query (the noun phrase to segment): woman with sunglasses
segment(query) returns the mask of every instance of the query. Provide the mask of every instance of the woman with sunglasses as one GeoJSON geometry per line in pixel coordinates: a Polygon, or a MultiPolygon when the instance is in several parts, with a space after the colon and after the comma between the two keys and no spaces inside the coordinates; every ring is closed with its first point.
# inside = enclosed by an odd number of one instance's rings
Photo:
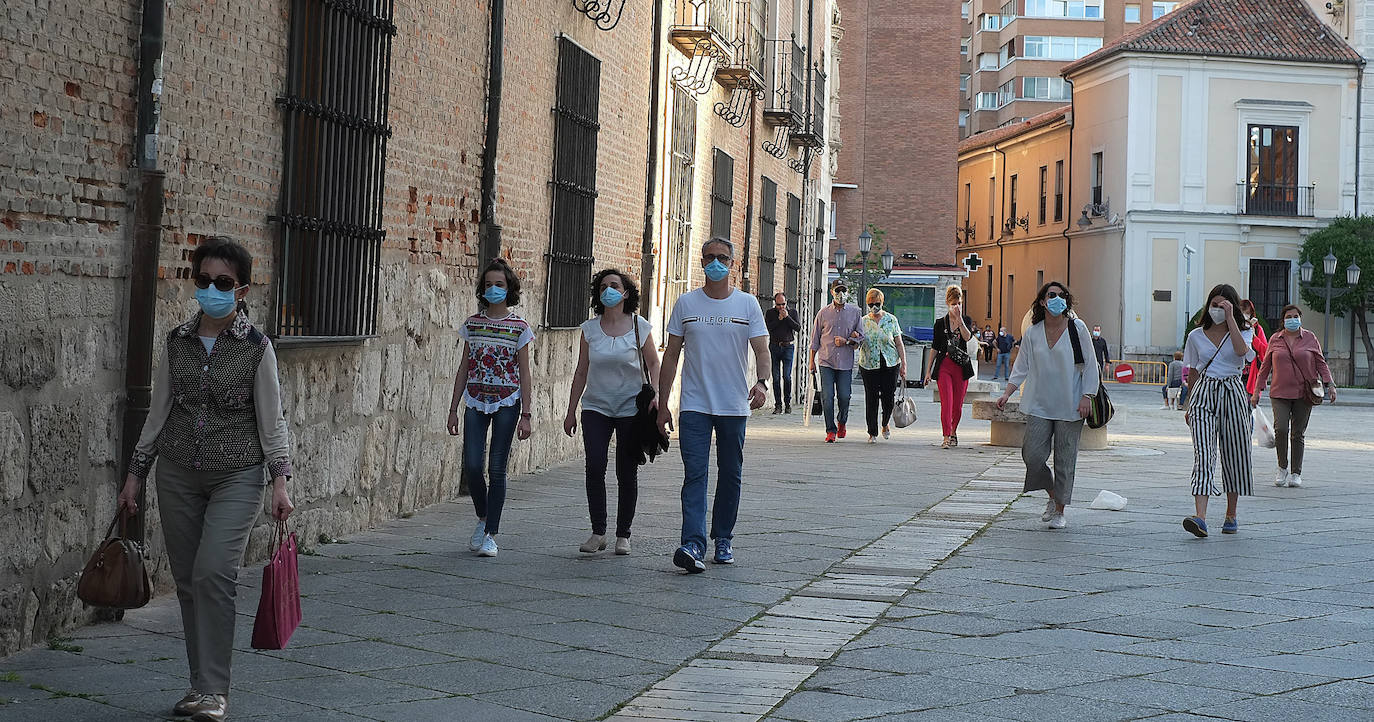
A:
{"type": "Polygon", "coordinates": [[[1253,427],[1250,399],[1241,372],[1253,358],[1254,331],[1243,315],[1237,291],[1228,284],[1220,284],[1209,292],[1207,313],[1202,316],[1201,326],[1187,334],[1183,363],[1188,369],[1189,396],[1185,409],[1185,419],[1191,430],[1195,457],[1190,489],[1195,500],[1195,514],[1184,519],[1183,528],[1201,539],[1209,535],[1205,519],[1209,496],[1226,492],[1227,508],[1221,533],[1230,534],[1238,532],[1237,507],[1239,496],[1252,494],[1251,436],[1253,427]],[[1215,480],[1219,456],[1223,483],[1220,487],[1215,480]]]}
{"type": "Polygon", "coordinates": [[[866,293],[867,314],[863,316],[860,325],[861,338],[857,355],[857,361],[865,392],[865,408],[869,444],[876,443],[879,430],[878,412],[880,403],[882,411],[881,433],[884,439],[890,439],[889,423],[894,408],[897,383],[904,383],[906,368],[905,346],[897,317],[883,308],[885,297],[881,290],[872,287],[866,293]]]}
{"type": "Polygon", "coordinates": [[[191,260],[199,312],[169,333],[156,375],[149,414],[129,465],[126,482],[118,498],[124,513],[136,513],[140,489],[156,461],[158,504],[168,557],[180,604],[192,689],[172,707],[174,714],[205,722],[226,720],[235,619],[236,580],[248,537],[261,509],[265,476],[271,479],[271,514],[283,522],[294,511],[286,487],[292,472],[275,355],[270,340],[249,322],[243,300],[249,288],[252,257],[240,244],[215,236],[198,245],[191,260]]]}
{"type": "Polygon", "coordinates": [[[1005,390],[997,402],[999,408],[1004,408],[1010,397],[1020,386],[1023,390],[1019,409],[1026,417],[1022,454],[1026,468],[1024,491],[1045,490],[1049,496],[1041,519],[1052,529],[1066,528],[1066,508],[1071,502],[1083,421],[1090,414],[1092,400],[1098,389],[1100,371],[1090,334],[1085,324],[1072,314],[1073,297],[1062,283],[1049,282],[1038,291],[1031,314],[1033,325],[1024,335],[1005,390]],[[1053,471],[1047,464],[1053,450],[1053,471]]]}

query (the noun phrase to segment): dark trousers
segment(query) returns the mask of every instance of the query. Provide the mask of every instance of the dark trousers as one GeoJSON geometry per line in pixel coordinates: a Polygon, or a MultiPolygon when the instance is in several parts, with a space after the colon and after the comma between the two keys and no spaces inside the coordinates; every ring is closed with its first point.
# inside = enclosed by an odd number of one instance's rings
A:
{"type": "Polygon", "coordinates": [[[494,537],[498,532],[506,494],[507,466],[509,454],[520,417],[520,404],[502,407],[490,414],[467,406],[465,411],[464,424],[463,470],[467,478],[469,492],[478,518],[485,519],[485,532],[494,537]],[[489,427],[491,431],[490,449],[488,456],[487,439],[489,427]],[[483,471],[484,455],[487,465],[485,478],[483,471]]]}
{"type": "Polygon", "coordinates": [[[877,436],[879,432],[878,419],[879,405],[881,401],[882,419],[882,428],[888,428],[893,410],[898,372],[896,367],[885,366],[878,369],[867,369],[859,368],[865,392],[865,413],[869,436],[877,436]]]}
{"type": "Polygon", "coordinates": [[[775,405],[780,405],[784,403],[790,405],[792,401],[792,380],[795,350],[795,344],[789,345],[769,344],[770,351],[775,405]]]}
{"type": "Polygon", "coordinates": [[[638,460],[635,454],[634,427],[635,417],[612,418],[598,412],[583,410],[581,415],[586,463],[586,489],[590,519],[594,535],[605,535],[607,528],[607,500],[605,478],[608,462],[610,440],[613,432],[616,438],[616,473],[618,490],[616,537],[628,538],[636,507],[638,490],[638,460]]]}

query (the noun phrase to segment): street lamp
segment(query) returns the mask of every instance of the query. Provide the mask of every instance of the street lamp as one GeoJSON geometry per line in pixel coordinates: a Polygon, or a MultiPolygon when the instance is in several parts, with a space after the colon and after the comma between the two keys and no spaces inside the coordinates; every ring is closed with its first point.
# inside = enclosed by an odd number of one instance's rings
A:
{"type": "Polygon", "coordinates": [[[873,239],[873,235],[866,227],[860,234],[858,238],[858,246],[861,259],[861,272],[860,293],[858,297],[859,306],[866,302],[866,294],[868,282],[868,274],[867,259],[872,249],[873,239]]]}
{"type": "Polygon", "coordinates": [[[890,248],[884,250],[884,252],[881,256],[882,268],[883,266],[885,277],[891,275],[895,264],[895,257],[890,248]]]}
{"type": "Polygon", "coordinates": [[[834,253],[834,263],[838,273],[842,273],[846,267],[848,258],[847,253],[842,245],[837,247],[834,253]]]}
{"type": "Polygon", "coordinates": [[[1323,337],[1323,350],[1329,350],[1330,305],[1332,299],[1341,297],[1358,285],[1361,269],[1353,260],[1346,269],[1346,278],[1348,286],[1345,288],[1333,289],[1332,280],[1335,273],[1338,260],[1330,250],[1322,260],[1325,279],[1324,288],[1312,288],[1311,283],[1315,267],[1308,261],[1300,265],[1300,278],[1302,286],[1307,290],[1324,298],[1325,302],[1323,337]]]}

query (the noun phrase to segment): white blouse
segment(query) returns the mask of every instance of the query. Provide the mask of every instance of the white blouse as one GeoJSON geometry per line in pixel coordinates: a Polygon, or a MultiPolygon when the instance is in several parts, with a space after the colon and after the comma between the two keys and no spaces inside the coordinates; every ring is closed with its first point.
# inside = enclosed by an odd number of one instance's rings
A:
{"type": "MultiPolygon", "coordinates": [[[[594,411],[610,418],[633,417],[636,413],[635,401],[644,381],[634,328],[619,336],[608,336],[601,327],[601,316],[584,321],[581,328],[588,345],[588,370],[586,386],[581,401],[583,411],[594,411]]],[[[652,324],[636,314],[635,320],[638,325],[640,344],[648,339],[652,324]]]]}
{"type": "Polygon", "coordinates": [[[1225,338],[1219,352],[1217,345],[1213,343],[1201,327],[1190,332],[1186,340],[1183,363],[1186,368],[1202,370],[1203,365],[1207,365],[1203,375],[1213,378],[1222,379],[1240,375],[1245,365],[1255,358],[1252,342],[1254,335],[1253,329],[1245,329],[1240,333],[1248,352],[1242,357],[1235,353],[1229,338],[1225,338]]]}
{"type": "Polygon", "coordinates": [[[1020,412],[1046,420],[1079,421],[1078,406],[1084,394],[1097,394],[1100,373],[1089,332],[1081,320],[1071,319],[1078,331],[1080,346],[1084,363],[1075,365],[1071,333],[1067,327],[1052,348],[1049,344],[1043,322],[1033,325],[1024,336],[1008,383],[1022,388],[1020,412]]]}

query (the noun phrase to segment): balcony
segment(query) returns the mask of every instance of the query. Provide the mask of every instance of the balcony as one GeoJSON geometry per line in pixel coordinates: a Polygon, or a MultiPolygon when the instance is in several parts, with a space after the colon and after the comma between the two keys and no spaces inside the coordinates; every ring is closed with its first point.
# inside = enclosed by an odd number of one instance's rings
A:
{"type": "Polygon", "coordinates": [[[729,88],[760,89],[764,88],[765,46],[763,30],[762,4],[748,0],[736,0],[733,23],[726,50],[726,59],[716,67],[716,79],[723,85],[729,88]]]}
{"type": "Polygon", "coordinates": [[[734,0],[677,0],[672,23],[669,28],[669,38],[671,43],[688,56],[710,55],[720,58],[728,57],[731,50],[732,6],[734,0]]]}
{"type": "Polygon", "coordinates": [[[816,148],[823,148],[825,144],[825,131],[824,126],[826,91],[826,75],[818,70],[812,69],[812,95],[809,113],[800,128],[794,131],[792,135],[792,140],[800,145],[816,148]]]}
{"type": "Polygon", "coordinates": [[[1243,215],[1279,217],[1314,217],[1313,203],[1315,190],[1315,185],[1304,186],[1296,184],[1241,182],[1237,184],[1237,213],[1243,215]]]}
{"type": "Polygon", "coordinates": [[[804,84],[805,60],[805,49],[792,39],[764,40],[764,69],[765,90],[764,121],[775,126],[787,125],[796,130],[802,127],[807,114],[807,108],[804,84]]]}

